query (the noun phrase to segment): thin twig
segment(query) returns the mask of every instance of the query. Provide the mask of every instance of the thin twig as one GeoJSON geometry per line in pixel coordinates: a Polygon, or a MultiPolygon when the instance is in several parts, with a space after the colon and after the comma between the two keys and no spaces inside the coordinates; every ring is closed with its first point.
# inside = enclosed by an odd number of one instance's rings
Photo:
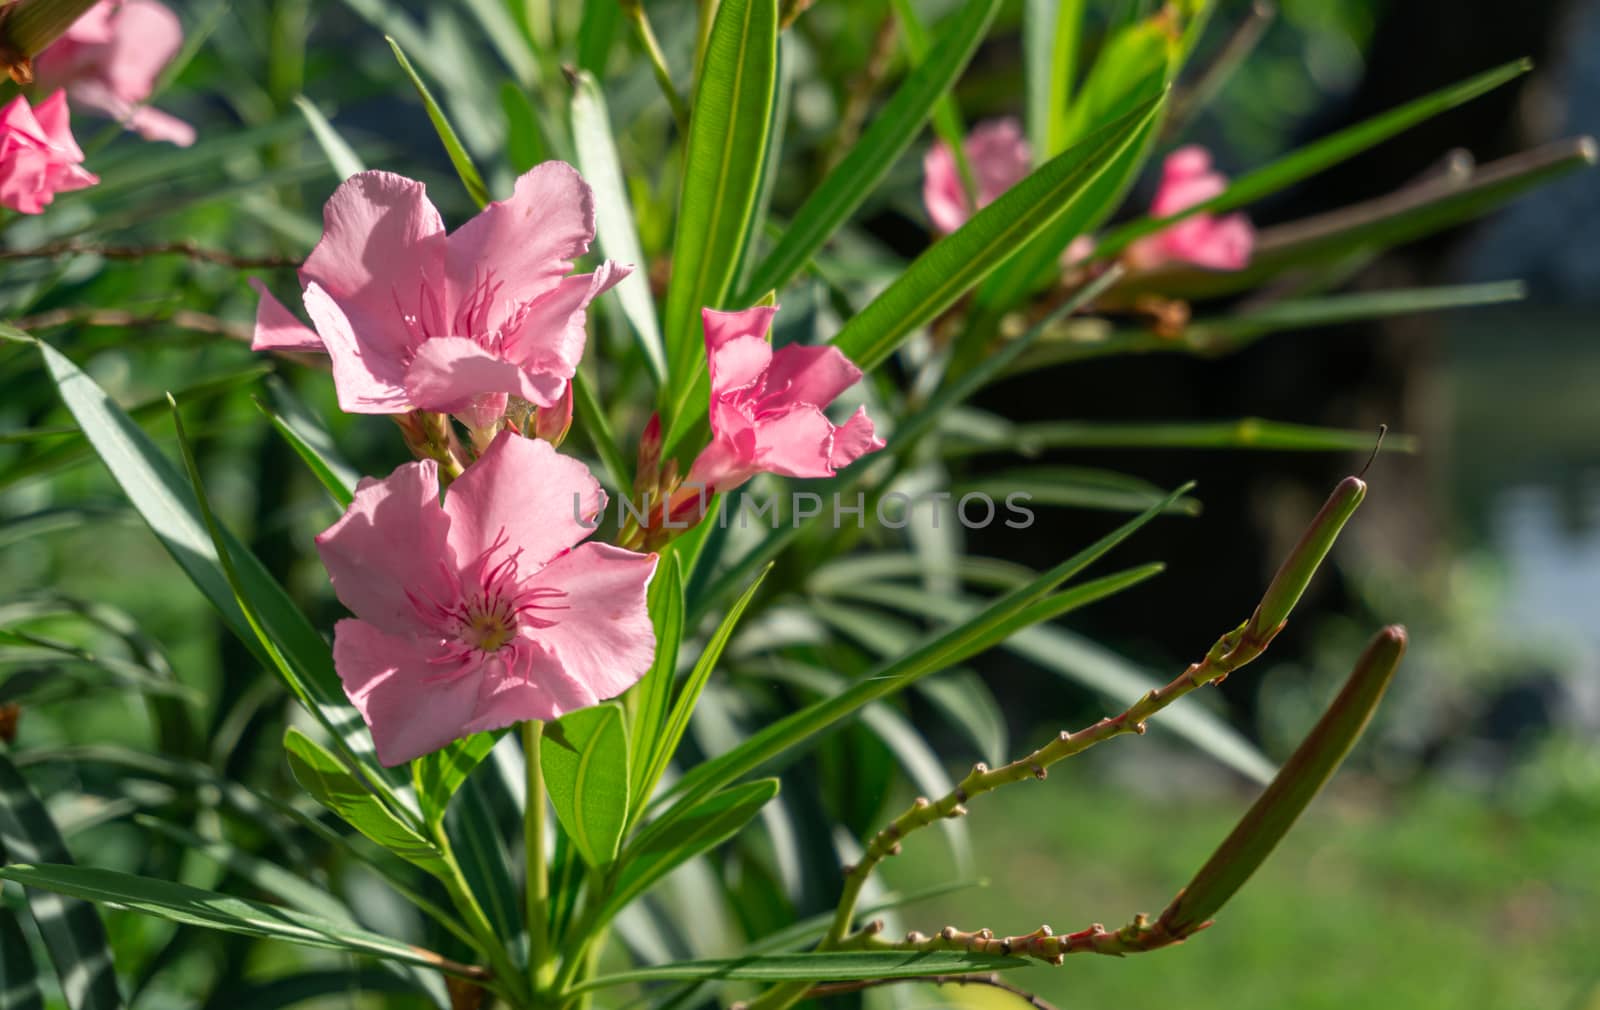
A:
{"type": "Polygon", "coordinates": [[[1038,996],[1002,979],[998,974],[991,973],[986,975],[969,975],[949,974],[860,980],[816,985],[808,991],[805,998],[820,998],[851,993],[886,985],[904,983],[915,983],[939,985],[975,985],[995,988],[1014,995],[1023,1000],[1036,1010],[1059,1010],[1054,1005],[1038,996]]]}
{"type": "Polygon", "coordinates": [[[1267,0],[1256,0],[1249,8],[1245,16],[1237,25],[1218,55],[1195,82],[1173,101],[1174,108],[1163,134],[1168,138],[1178,135],[1201,109],[1208,105],[1259,43],[1276,14],[1276,6],[1267,0]]]}
{"type": "Polygon", "coordinates": [[[138,260],[156,256],[179,255],[195,261],[217,264],[242,269],[261,269],[294,267],[299,265],[299,259],[281,255],[250,257],[240,256],[221,250],[202,247],[189,240],[145,246],[108,246],[69,240],[65,240],[27,249],[0,249],[0,260],[12,260],[48,258],[70,255],[95,255],[110,259],[127,260],[138,260]]]}
{"type": "Polygon", "coordinates": [[[90,308],[61,308],[11,320],[11,324],[21,330],[32,331],[71,325],[106,327],[140,327],[171,326],[178,329],[223,336],[242,341],[250,341],[253,336],[253,328],[245,324],[227,321],[215,316],[181,308],[170,313],[141,315],[122,309],[90,308]]]}

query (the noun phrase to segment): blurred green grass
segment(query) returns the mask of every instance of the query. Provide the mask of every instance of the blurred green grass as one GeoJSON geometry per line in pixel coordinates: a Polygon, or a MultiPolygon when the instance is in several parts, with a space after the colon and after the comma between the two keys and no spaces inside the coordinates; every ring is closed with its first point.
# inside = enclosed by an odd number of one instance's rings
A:
{"type": "MultiPolygon", "coordinates": [[[[1596,813],[1556,809],[1518,816],[1486,806],[1481,795],[1440,787],[1396,792],[1347,775],[1313,809],[1210,929],[1181,946],[1128,960],[1078,955],[1059,968],[1040,966],[1009,973],[1006,978],[1066,1010],[1083,1007],[1180,1007],[1189,1010],[1383,1010],[1478,1007],[1590,1009],[1600,1007],[1600,972],[1594,914],[1600,890],[1596,813]]],[[[932,931],[949,923],[1015,934],[1047,922],[1060,933],[1099,921],[1114,929],[1140,910],[1156,914],[1226,833],[1250,797],[1207,790],[1204,798],[1151,797],[1084,780],[1084,766],[1054,773],[1047,783],[985,797],[970,819],[980,874],[991,882],[912,909],[897,926],[932,931]]],[[[909,889],[949,879],[933,838],[920,838],[886,869],[892,886],[909,889]]],[[[977,987],[925,987],[903,995],[899,1005],[1023,1006],[1013,996],[977,987]]]]}

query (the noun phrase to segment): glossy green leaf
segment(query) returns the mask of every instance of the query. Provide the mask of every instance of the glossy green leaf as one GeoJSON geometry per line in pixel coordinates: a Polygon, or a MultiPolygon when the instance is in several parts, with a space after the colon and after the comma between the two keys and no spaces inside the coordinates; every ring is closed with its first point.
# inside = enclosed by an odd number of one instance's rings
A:
{"type": "MultiPolygon", "coordinates": [[[[31,890],[27,892],[27,904],[56,973],[68,1010],[117,1010],[123,1006],[106,932],[94,907],[83,902],[46,899],[31,890]]],[[[7,756],[0,754],[0,852],[9,863],[43,861],[70,865],[72,859],[50,815],[7,756]]],[[[6,951],[6,959],[9,963],[13,953],[6,951]]]]}
{"type": "Polygon", "coordinates": [[[326,454],[329,449],[324,433],[304,429],[276,411],[259,398],[253,398],[253,402],[277,432],[305,464],[340,509],[347,509],[352,502],[357,475],[341,462],[331,458],[326,454]],[[312,445],[312,438],[322,442],[321,447],[312,445]]]}
{"type": "Polygon", "coordinates": [[[769,290],[781,289],[869,196],[921,130],[941,96],[945,95],[962,73],[985,34],[999,5],[998,0],[968,0],[950,17],[932,49],[883,107],[876,110],[867,129],[797,210],[776,245],[756,269],[735,304],[749,304],[769,290]]]}
{"type": "Polygon", "coordinates": [[[750,957],[673,963],[604,975],[573,987],[577,993],[630,983],[692,979],[716,979],[770,982],[795,981],[841,981],[861,979],[922,977],[927,975],[973,973],[1020,967],[1035,963],[1023,958],[960,952],[820,952],[814,953],[762,955],[750,957]]]}
{"type": "Polygon", "coordinates": [[[480,173],[442,109],[393,36],[386,36],[387,40],[400,66],[415,88],[457,174],[469,195],[480,208],[484,206],[492,199],[480,173]]]}
{"type": "Polygon", "coordinates": [[[925,251],[883,292],[845,324],[833,343],[864,370],[881,364],[916,329],[926,324],[995,268],[1010,252],[1033,237],[1075,205],[1089,185],[1131,140],[1142,131],[1161,102],[1153,98],[1045,164],[976,214],[963,227],[925,251]]]}
{"type": "Polygon", "coordinates": [[[627,847],[620,863],[621,871],[605,905],[604,917],[608,919],[678,866],[726,841],[744,827],[779,792],[779,781],[773,777],[734,786],[701,799],[670,820],[654,822],[641,831],[627,847]]]}
{"type": "Polygon", "coordinates": [[[615,859],[628,819],[630,793],[628,737],[620,704],[611,703],[574,711],[545,727],[540,748],[540,762],[548,795],[558,819],[586,863],[594,869],[604,869],[615,859]]]}
{"type": "Polygon", "coordinates": [[[629,695],[630,712],[631,794],[630,810],[636,815],[642,812],[658,780],[651,780],[662,727],[669,712],[680,647],[685,633],[685,608],[683,566],[680,557],[674,552],[663,556],[648,591],[648,601],[657,648],[650,669],[629,695]]]}
{"type": "Polygon", "coordinates": [[[237,898],[168,881],[104,869],[45,863],[35,865],[19,863],[0,867],[0,878],[54,893],[189,925],[413,964],[466,978],[483,978],[481,970],[449,960],[429,950],[351,926],[338,924],[295,910],[237,898]]]}
{"type": "Polygon", "coordinates": [[[1136,220],[1106,235],[1096,247],[1096,257],[1111,257],[1136,239],[1158,231],[1176,221],[1200,213],[1221,213],[1251,203],[1333,166],[1401,132],[1498,87],[1529,71],[1531,63],[1519,59],[1429,94],[1315,142],[1233,181],[1223,193],[1165,218],[1136,220]]]}
{"type": "Polygon", "coordinates": [[[1029,0],[1025,6],[1023,39],[1027,93],[1026,119],[1029,139],[1037,157],[1049,157],[1063,149],[1067,143],[1064,128],[1074,92],[1086,5],[1085,0],[1029,0]]]}
{"type": "Polygon", "coordinates": [[[0,904],[0,984],[0,1010],[44,1010],[44,1001],[31,951],[14,912],[8,907],[0,904]]]}
{"type": "Polygon", "coordinates": [[[505,156],[513,171],[519,175],[551,157],[538,115],[527,93],[513,81],[504,81],[500,87],[499,98],[507,129],[505,156]]]}
{"type": "Polygon", "coordinates": [[[297,782],[321,804],[334,812],[363,835],[392,853],[438,877],[448,877],[451,872],[445,856],[435,844],[418,833],[383,803],[367,784],[353,774],[330,752],[292,726],[285,733],[283,741],[290,768],[297,782]]]}
{"type": "Polygon", "coordinates": [[[598,80],[604,78],[609,56],[621,14],[621,4],[609,3],[585,3],[580,21],[577,38],[578,58],[578,67],[598,80]]]}
{"type": "MultiPolygon", "coordinates": [[[[1187,485],[1157,505],[1026,584],[1002,596],[968,620],[935,633],[908,654],[881,667],[839,695],[821,700],[766,726],[734,749],[689,770],[668,795],[677,797],[678,811],[701,797],[744,776],[780,754],[820,734],[869,703],[896,692],[930,674],[946,669],[999,642],[1016,627],[1015,622],[1059,586],[1115,547],[1189,490],[1187,485]]],[[[1098,598],[1095,586],[1063,593],[1063,608],[1098,598]]],[[[1120,582],[1106,589],[1119,588],[1120,582]]]]}
{"type": "MultiPolygon", "coordinates": [[[[1376,436],[1373,431],[1335,429],[1245,417],[1236,421],[1202,422],[1101,423],[1069,421],[1006,425],[983,437],[951,436],[943,447],[946,454],[957,455],[994,452],[1016,453],[1029,456],[1060,448],[1114,449],[1145,448],[1247,449],[1275,451],[1370,452],[1376,436]]],[[[1389,434],[1384,447],[1401,452],[1414,452],[1417,444],[1413,436],[1389,434]]]]}
{"type": "Polygon", "coordinates": [[[701,308],[723,308],[746,242],[756,193],[761,180],[777,70],[778,0],[723,0],[717,7],[691,115],[673,251],[673,267],[663,320],[671,388],[663,387],[664,396],[676,395],[678,402],[663,401],[670,407],[669,446],[685,401],[691,399],[696,384],[688,379],[703,367],[700,316],[701,308]]]}
{"type": "Polygon", "coordinates": [[[451,799],[469,775],[489,754],[505,731],[476,733],[464,739],[455,741],[436,751],[412,762],[413,778],[422,812],[429,825],[437,825],[444,817],[451,799]]]}
{"type": "Polygon", "coordinates": [[[574,80],[570,112],[578,168],[594,192],[596,237],[600,249],[610,258],[633,266],[633,271],[616,286],[617,296],[645,361],[659,386],[667,380],[666,358],[648,280],[649,266],[641,247],[603,93],[592,76],[584,72],[574,80]]]}
{"type": "Polygon", "coordinates": [[[314,138],[338,176],[342,179],[346,179],[365,170],[365,166],[359,157],[316,106],[304,94],[295,97],[295,104],[305,118],[314,138]]]}
{"type": "MultiPolygon", "coordinates": [[[[153,532],[261,665],[280,671],[294,695],[330,730],[336,740],[374,775],[379,775],[370,738],[359,715],[347,700],[334,668],[327,643],[257,558],[225,528],[217,531],[242,589],[239,595],[251,601],[262,632],[259,637],[231,587],[229,577],[194,495],[178,471],[149,439],[85,373],[49,345],[36,341],[51,380],[108,470],[153,532]]],[[[9,333],[28,340],[27,336],[7,327],[9,333]]]]}
{"type": "Polygon", "coordinates": [[[642,793],[647,796],[653,792],[669,764],[688,726],[696,704],[741,618],[770,570],[769,566],[760,572],[725,615],[706,644],[673,703],[651,752],[651,767],[641,786],[642,793]]]}

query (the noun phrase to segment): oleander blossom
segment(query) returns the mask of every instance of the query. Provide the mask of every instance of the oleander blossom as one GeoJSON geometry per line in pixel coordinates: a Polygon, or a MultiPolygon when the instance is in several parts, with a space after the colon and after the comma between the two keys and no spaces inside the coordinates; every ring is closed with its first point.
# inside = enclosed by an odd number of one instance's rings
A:
{"type": "Polygon", "coordinates": [[[547,720],[620,694],[644,675],[656,649],[645,594],[658,558],[606,544],[582,543],[606,496],[584,464],[537,440],[502,431],[478,460],[453,482],[441,506],[436,466],[431,459],[402,465],[384,480],[364,479],[344,516],[315,540],[339,599],[356,615],[335,624],[334,661],[344,689],[372,732],[380,762],[393,766],[426,754],[462,737],[532,719],[547,720]]]}
{"type": "MultiPolygon", "coordinates": [[[[966,137],[963,146],[977,189],[978,209],[985,207],[1030,173],[1031,151],[1018,120],[1011,116],[978,124],[966,137]]],[[[942,233],[954,232],[964,224],[974,213],[953,152],[942,140],[932,146],[924,158],[924,201],[926,210],[935,228],[942,233]]]]}
{"type": "Polygon", "coordinates": [[[84,155],[71,134],[66,94],[58,90],[35,107],[30,107],[25,97],[17,96],[0,110],[0,205],[26,214],[40,214],[57,193],[85,188],[97,184],[99,178],[81,167],[84,155]]]}
{"type": "Polygon", "coordinates": [[[187,147],[195,141],[195,129],[184,121],[144,104],[149,98],[162,71],[180,50],[183,39],[182,24],[172,11],[155,0],[102,0],[77,19],[65,33],[34,59],[35,80],[44,88],[63,87],[78,106],[91,109],[115,120],[149,140],[165,141],[187,147]]]}
{"type": "Polygon", "coordinates": [[[885,447],[862,406],[842,425],[834,426],[823,410],[863,376],[861,372],[837,347],[789,345],[774,351],[767,339],[776,306],[734,312],[702,311],[711,383],[710,414],[712,441],[694,460],[687,480],[717,493],[733,489],[760,472],[803,478],[826,477],[869,452],[885,447]]]}
{"type": "Polygon", "coordinates": [[[626,276],[632,268],[606,260],[593,273],[570,274],[574,260],[586,252],[594,236],[594,194],[571,165],[549,161],[520,176],[510,199],[493,203],[449,235],[420,182],[387,172],[369,171],[352,176],[333,193],[324,208],[324,235],[299,271],[305,308],[315,327],[314,333],[255,281],[260,297],[253,348],[260,350],[327,351],[341,409],[351,413],[396,414],[419,410],[455,414],[472,427],[484,427],[501,415],[511,394],[545,408],[561,400],[584,352],[588,303],[626,276]]]}
{"type": "MultiPolygon", "coordinates": [[[[1127,249],[1126,258],[1137,269],[1147,269],[1169,263],[1186,263],[1214,270],[1238,270],[1248,265],[1255,241],[1254,229],[1246,214],[1236,213],[1220,217],[1203,213],[1182,220],[1158,233],[1136,241],[1127,249]]],[[[1227,188],[1227,177],[1212,170],[1212,158],[1204,147],[1190,145],[1175,151],[1164,162],[1161,182],[1150,209],[1151,216],[1159,218],[1175,214],[1219,195],[1227,188]]]]}

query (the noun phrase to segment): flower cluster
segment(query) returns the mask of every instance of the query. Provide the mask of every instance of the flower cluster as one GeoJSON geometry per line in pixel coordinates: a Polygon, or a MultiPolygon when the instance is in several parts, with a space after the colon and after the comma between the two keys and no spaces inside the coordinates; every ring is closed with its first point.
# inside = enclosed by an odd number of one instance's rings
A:
{"type": "Polygon", "coordinates": [[[189,124],[143,104],[153,92],[158,76],[182,47],[182,26],[175,14],[156,0],[103,0],[75,21],[32,62],[36,90],[49,94],[35,106],[19,95],[0,110],[0,206],[26,214],[40,214],[57,194],[96,185],[99,178],[82,167],[84,155],[71,133],[67,100],[113,118],[146,138],[187,146],[196,138],[189,124]]]}
{"type": "MultiPolygon", "coordinates": [[[[254,349],[326,354],[343,411],[394,416],[419,460],[360,486],[348,511],[316,541],[339,599],[356,615],[335,627],[334,660],[345,691],[367,721],[384,764],[404,763],[472,733],[553,717],[619,695],[649,670],[656,647],[645,598],[657,555],[627,548],[659,547],[705,514],[679,524],[685,490],[671,475],[655,524],[618,533],[619,545],[586,541],[607,498],[585,464],[556,450],[571,420],[571,387],[586,346],[587,307],[633,268],[606,260],[586,274],[572,271],[595,237],[594,193],[570,165],[549,161],[520,176],[509,199],[492,204],[450,233],[419,182],[385,172],[360,172],[341,185],[325,204],[323,236],[298,273],[308,326],[261,285],[254,349]]],[[[862,374],[836,347],[769,346],[773,307],[705,314],[711,439],[688,469],[704,494],[730,490],[761,471],[801,477],[825,476],[882,445],[863,409],[836,427],[823,410],[862,374]]],[[[640,443],[660,489],[660,421],[653,417],[640,443]]]]}

